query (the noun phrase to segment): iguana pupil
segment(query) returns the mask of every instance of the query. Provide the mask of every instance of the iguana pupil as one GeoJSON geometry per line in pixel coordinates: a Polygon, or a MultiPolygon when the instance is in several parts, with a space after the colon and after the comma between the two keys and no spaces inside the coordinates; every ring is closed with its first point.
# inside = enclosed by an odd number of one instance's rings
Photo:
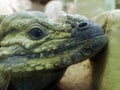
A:
{"type": "Polygon", "coordinates": [[[38,40],[36,39],[41,39],[44,35],[44,33],[41,29],[37,28],[32,28],[29,32],[28,30],[28,35],[33,39],[38,40]]]}

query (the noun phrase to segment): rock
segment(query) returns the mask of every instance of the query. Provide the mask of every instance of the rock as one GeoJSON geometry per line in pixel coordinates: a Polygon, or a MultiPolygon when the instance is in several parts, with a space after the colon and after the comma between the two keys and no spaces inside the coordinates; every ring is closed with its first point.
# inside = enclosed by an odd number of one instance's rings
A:
{"type": "Polygon", "coordinates": [[[101,90],[119,90],[120,86],[120,59],[119,61],[120,57],[120,10],[112,10],[114,11],[109,11],[101,14],[94,18],[94,20],[95,20],[103,27],[104,31],[108,37],[109,41],[109,42],[108,46],[107,46],[105,51],[100,54],[95,56],[94,59],[93,63],[95,67],[94,66],[93,72],[94,76],[93,77],[93,81],[94,79],[93,83],[97,89],[96,90],[100,89],[101,90]]]}
{"type": "Polygon", "coordinates": [[[88,60],[84,61],[84,62],[73,65],[68,68],[64,76],[61,80],[59,84],[59,86],[61,89],[62,90],[91,90],[92,78],[92,66],[89,60],[88,60]]]}

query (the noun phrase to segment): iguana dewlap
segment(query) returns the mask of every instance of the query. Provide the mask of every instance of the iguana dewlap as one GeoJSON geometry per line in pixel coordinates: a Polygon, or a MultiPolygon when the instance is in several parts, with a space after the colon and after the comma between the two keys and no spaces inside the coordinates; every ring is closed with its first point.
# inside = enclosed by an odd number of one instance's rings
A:
{"type": "Polygon", "coordinates": [[[92,57],[104,48],[105,45],[107,44],[108,40],[102,29],[99,25],[94,22],[93,22],[82,16],[78,15],[61,14],[56,20],[51,20],[46,17],[43,13],[37,12],[19,12],[6,16],[1,16],[0,19],[0,90],[44,90],[49,88],[49,90],[52,86],[58,82],[63,75],[66,69],[69,65],[77,63],[92,57]]]}

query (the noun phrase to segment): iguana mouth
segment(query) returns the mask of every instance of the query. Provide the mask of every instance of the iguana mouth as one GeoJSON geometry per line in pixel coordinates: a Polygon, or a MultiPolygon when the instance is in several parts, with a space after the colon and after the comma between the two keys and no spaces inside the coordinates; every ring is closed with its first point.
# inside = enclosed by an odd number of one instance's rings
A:
{"type": "Polygon", "coordinates": [[[41,57],[46,58],[48,58],[53,57],[57,55],[61,54],[66,51],[68,50],[69,51],[75,49],[76,49],[86,42],[95,38],[105,37],[105,35],[103,34],[99,34],[95,36],[90,37],[92,38],[85,39],[79,42],[77,41],[72,40],[67,43],[66,43],[63,45],[59,45],[57,49],[52,50],[48,51],[43,51],[39,53],[34,53],[30,52],[32,53],[20,54],[14,54],[8,57],[8,58],[16,56],[19,57],[25,57],[31,60],[31,59],[38,58],[43,58],[41,57]]]}
{"type": "Polygon", "coordinates": [[[25,63],[31,61],[33,61],[37,59],[36,64],[36,66],[38,66],[41,64],[37,64],[37,62],[41,63],[41,61],[46,62],[48,62],[51,58],[51,60],[50,64],[54,66],[47,68],[44,63],[43,67],[44,66],[45,66],[43,70],[57,69],[65,67],[67,67],[72,64],[75,63],[80,62],[86,59],[91,57],[101,50],[100,46],[104,46],[104,44],[103,42],[107,41],[106,40],[105,38],[106,36],[102,34],[100,35],[98,35],[94,37],[84,40],[80,42],[74,42],[74,41],[70,43],[69,42],[69,46],[64,46],[51,51],[47,51],[39,53],[29,53],[21,55],[19,55],[19,54],[8,57],[8,59],[4,60],[2,60],[6,67],[10,67],[13,64],[19,65],[21,63],[25,63]],[[68,55],[66,56],[63,55],[66,53],[68,53],[68,55]],[[101,44],[96,44],[99,42],[101,44]],[[90,46],[87,45],[89,44],[90,46]],[[91,46],[90,44],[91,42],[91,46]],[[24,59],[25,57],[25,61],[24,59]],[[48,61],[47,60],[48,58],[48,61]],[[57,60],[58,59],[60,60],[57,60]]]}
{"type": "MultiPolygon", "coordinates": [[[[62,53],[66,51],[66,50],[71,51],[69,50],[77,49],[79,47],[84,43],[90,40],[90,39],[103,37],[106,35],[101,34],[99,35],[97,35],[88,39],[78,42],[72,41],[68,44],[69,43],[65,43],[69,45],[62,45],[58,46],[58,48],[53,50],[41,52],[42,53],[31,53],[22,55],[20,56],[25,56],[30,59],[37,58],[42,58],[43,57],[48,58],[53,57],[62,53]]],[[[14,56],[15,56],[15,55],[14,54],[14,56]]],[[[18,56],[19,56],[19,55],[18,54],[18,56]]]]}

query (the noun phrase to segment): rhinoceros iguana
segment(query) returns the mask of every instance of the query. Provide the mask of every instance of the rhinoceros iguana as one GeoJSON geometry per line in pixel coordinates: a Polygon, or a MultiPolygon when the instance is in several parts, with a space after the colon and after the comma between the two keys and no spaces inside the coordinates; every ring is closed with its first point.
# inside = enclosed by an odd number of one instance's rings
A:
{"type": "Polygon", "coordinates": [[[62,14],[55,20],[48,19],[45,15],[39,12],[35,12],[30,11],[26,12],[17,12],[7,16],[4,16],[4,15],[0,17],[0,90],[48,90],[53,89],[52,87],[60,80],[64,73],[67,67],[71,65],[92,57],[104,48],[105,45],[107,44],[108,40],[102,29],[99,25],[92,21],[91,21],[84,17],[79,15],[63,14],[62,14]]]}

